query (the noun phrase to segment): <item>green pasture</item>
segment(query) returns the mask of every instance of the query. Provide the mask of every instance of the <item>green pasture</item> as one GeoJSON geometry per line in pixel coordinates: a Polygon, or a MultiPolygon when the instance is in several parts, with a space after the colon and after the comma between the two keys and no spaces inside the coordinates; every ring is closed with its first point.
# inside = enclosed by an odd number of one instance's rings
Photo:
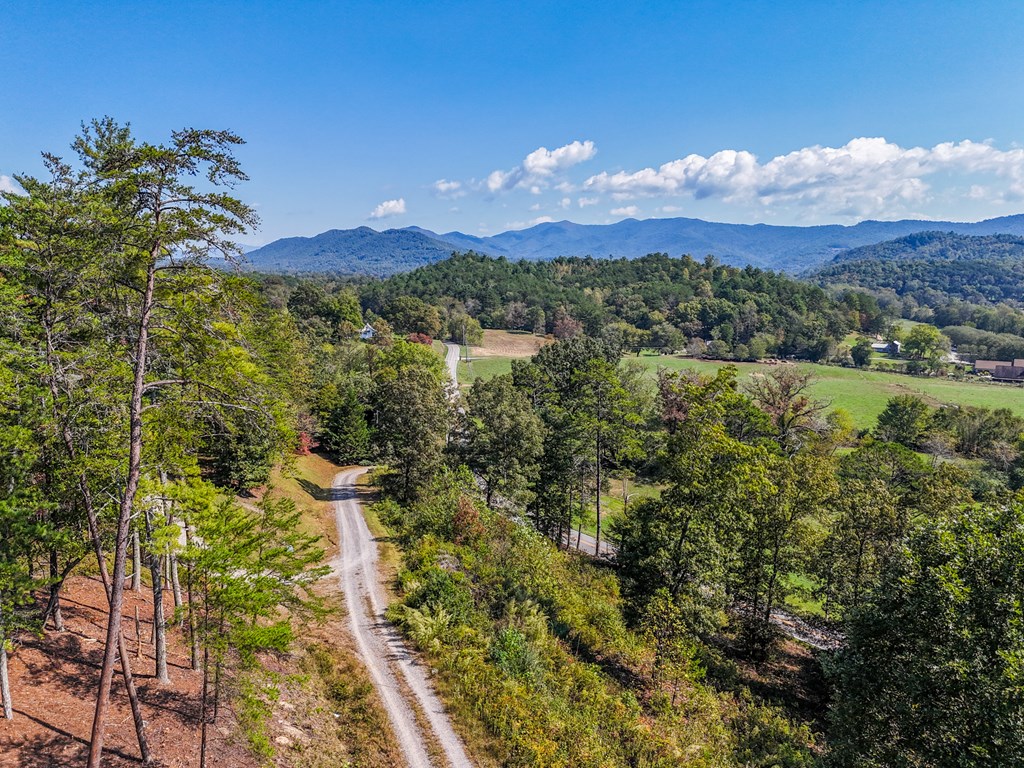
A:
{"type": "Polygon", "coordinates": [[[472,359],[469,363],[463,361],[459,362],[457,371],[458,375],[458,382],[460,386],[469,385],[477,378],[489,379],[510,372],[513,358],[498,356],[489,356],[472,359]]]}
{"type": "MultiPolygon", "coordinates": [[[[832,408],[842,408],[849,412],[857,428],[871,428],[889,399],[894,396],[908,394],[920,396],[932,405],[946,404],[969,405],[991,408],[1008,408],[1017,415],[1024,416],[1024,387],[979,381],[959,381],[943,378],[917,377],[900,374],[813,364],[799,364],[800,369],[812,372],[816,378],[812,391],[813,395],[829,402],[832,408]]],[[[652,354],[636,358],[653,372],[660,368],[675,370],[689,368],[711,374],[726,364],[718,361],[704,361],[674,356],[659,356],[652,354]]],[[[765,370],[769,366],[761,363],[735,363],[741,383],[753,373],[765,370]]]]}
{"type": "MultiPolygon", "coordinates": [[[[872,427],[889,399],[897,395],[910,394],[920,396],[934,406],[942,404],[970,405],[991,408],[1008,408],[1017,415],[1024,416],[1024,387],[981,381],[959,381],[943,378],[918,377],[901,374],[806,363],[798,366],[803,370],[811,371],[817,377],[812,390],[813,395],[829,402],[831,408],[842,408],[849,412],[856,426],[863,429],[872,427]]],[[[679,356],[660,355],[646,351],[639,356],[626,356],[624,361],[638,361],[654,375],[659,368],[672,370],[691,369],[710,374],[728,364],[720,361],[708,361],[679,356]]],[[[510,371],[512,358],[493,356],[459,364],[459,384],[469,384],[477,378],[490,378],[510,371]]],[[[741,383],[753,373],[765,370],[769,365],[761,363],[733,363],[738,370],[741,383]]]]}

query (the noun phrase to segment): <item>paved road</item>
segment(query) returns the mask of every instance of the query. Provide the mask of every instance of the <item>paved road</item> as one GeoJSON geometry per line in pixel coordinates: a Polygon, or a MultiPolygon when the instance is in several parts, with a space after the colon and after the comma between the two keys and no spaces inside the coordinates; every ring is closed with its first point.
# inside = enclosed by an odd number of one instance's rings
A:
{"type": "Polygon", "coordinates": [[[365,467],[340,471],[334,479],[332,496],[340,542],[340,559],[337,569],[345,599],[350,626],[361,659],[368,671],[391,722],[407,765],[411,768],[430,768],[446,764],[455,768],[472,765],[440,702],[427,678],[427,671],[405,644],[397,631],[384,617],[387,602],[377,569],[377,545],[366,524],[355,484],[359,476],[366,472],[365,467]],[[416,715],[416,708],[422,712],[431,736],[440,747],[446,759],[442,764],[433,760],[427,750],[427,740],[416,715]],[[415,702],[415,707],[411,706],[407,696],[415,702]]]}
{"type": "MultiPolygon", "coordinates": [[[[587,533],[573,530],[570,535],[570,547],[579,551],[585,554],[595,555],[596,540],[595,537],[587,533]]],[[[602,528],[602,539],[600,547],[600,555],[604,557],[609,557],[614,555],[617,550],[616,546],[608,541],[603,521],[602,528]]]]}

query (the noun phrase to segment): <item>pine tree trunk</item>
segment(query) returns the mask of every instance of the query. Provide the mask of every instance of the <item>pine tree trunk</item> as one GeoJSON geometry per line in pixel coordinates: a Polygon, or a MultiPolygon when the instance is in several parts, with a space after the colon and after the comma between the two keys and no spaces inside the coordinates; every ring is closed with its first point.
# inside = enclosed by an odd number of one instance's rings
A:
{"type": "Polygon", "coordinates": [[[580,483],[580,494],[579,498],[580,514],[579,527],[578,525],[577,533],[576,550],[581,552],[582,524],[586,501],[584,485],[585,481],[581,472],[580,483]]]}
{"type": "Polygon", "coordinates": [[[11,697],[8,673],[8,656],[5,642],[0,637],[0,699],[2,699],[4,717],[8,720],[13,719],[13,707],[11,697]]]}
{"type": "Polygon", "coordinates": [[[176,616],[178,615],[183,605],[183,597],[179,577],[177,559],[173,553],[168,556],[169,562],[170,578],[176,616]]]}
{"type": "Polygon", "coordinates": [[[602,444],[601,433],[599,429],[597,437],[596,480],[596,526],[595,549],[595,556],[600,556],[601,530],[601,494],[602,488],[601,483],[602,479],[601,474],[601,460],[602,444]]]}
{"type": "Polygon", "coordinates": [[[60,603],[60,592],[62,581],[60,577],[57,549],[53,548],[49,554],[50,577],[51,583],[49,589],[50,594],[47,609],[47,617],[44,617],[44,625],[46,618],[52,618],[55,631],[63,632],[65,628],[60,603]]]}
{"type": "MultiPolygon", "coordinates": [[[[93,543],[101,578],[111,611],[107,616],[113,616],[114,595],[100,536],[98,517],[86,474],[81,471],[76,479],[87,517],[89,533],[93,543]]],[[[118,626],[117,639],[122,661],[122,671],[132,713],[137,740],[143,765],[152,765],[152,760],[145,732],[145,725],[136,689],[125,649],[125,642],[118,626]]],[[[102,673],[90,741],[89,766],[98,768],[102,752],[103,726],[107,707],[103,697],[108,698],[112,674],[112,663],[105,684],[102,673]]],[[[54,404],[54,421],[60,425],[61,437],[69,458],[74,460],[78,454],[72,433],[54,404]]],[[[44,323],[46,330],[46,359],[51,365],[55,365],[56,353],[50,333],[52,326],[49,319],[44,323]]],[[[117,544],[122,544],[127,533],[128,516],[121,514],[125,524],[123,530],[119,522],[117,544]]],[[[56,378],[49,377],[49,387],[53,403],[59,400],[56,378]]],[[[121,569],[121,595],[118,599],[118,615],[123,596],[124,560],[122,556],[121,569]]],[[[110,628],[108,624],[107,643],[109,647],[111,637],[110,628]]],[[[104,665],[108,661],[108,649],[104,650],[104,665]]],[[[117,557],[115,552],[115,573],[117,573],[117,557]]],[[[139,402],[141,416],[141,388],[139,402]]]]}
{"type": "Polygon", "coordinates": [[[572,545],[571,540],[571,536],[572,532],[571,528],[572,520],[572,494],[573,486],[571,480],[567,490],[567,518],[566,523],[565,546],[566,551],[570,550],[572,545]]]}
{"type": "Polygon", "coordinates": [[[206,768],[207,737],[208,725],[208,713],[209,663],[208,665],[209,651],[207,647],[204,652],[203,674],[201,700],[201,711],[200,715],[201,721],[200,768],[206,768]]]}
{"type": "Polygon", "coordinates": [[[129,411],[129,437],[127,470],[123,492],[121,496],[115,537],[114,568],[110,580],[110,608],[101,673],[97,694],[87,767],[100,768],[115,660],[119,644],[122,649],[121,660],[123,669],[128,672],[128,657],[123,651],[122,619],[125,573],[130,521],[135,504],[141,473],[142,447],[142,414],[148,344],[149,326],[154,303],[156,265],[160,250],[158,245],[153,251],[147,274],[146,288],[143,293],[139,332],[134,351],[134,379],[129,411]]]}
{"type": "Polygon", "coordinates": [[[153,596],[153,627],[155,666],[155,672],[158,682],[165,684],[170,682],[167,667],[166,642],[166,626],[163,601],[163,590],[162,557],[153,552],[149,557],[153,596]]]}
{"type": "Polygon", "coordinates": [[[137,592],[141,592],[141,549],[139,533],[136,530],[132,536],[133,563],[132,578],[132,583],[131,588],[137,592]]]}
{"type": "MultiPolygon", "coordinates": [[[[187,609],[187,616],[191,650],[191,668],[198,671],[200,667],[199,658],[199,639],[196,615],[194,610],[192,568],[189,564],[186,569],[187,609]]],[[[191,526],[186,522],[185,527],[186,547],[191,546],[191,526]]]]}

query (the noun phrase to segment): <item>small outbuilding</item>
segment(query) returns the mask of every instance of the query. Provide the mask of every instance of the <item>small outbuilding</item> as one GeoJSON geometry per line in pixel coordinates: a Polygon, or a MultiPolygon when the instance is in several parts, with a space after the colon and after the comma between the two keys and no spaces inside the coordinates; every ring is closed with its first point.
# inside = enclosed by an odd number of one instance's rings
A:
{"type": "Polygon", "coordinates": [[[371,325],[367,323],[359,333],[360,339],[365,340],[372,340],[375,336],[377,332],[371,325]]]}

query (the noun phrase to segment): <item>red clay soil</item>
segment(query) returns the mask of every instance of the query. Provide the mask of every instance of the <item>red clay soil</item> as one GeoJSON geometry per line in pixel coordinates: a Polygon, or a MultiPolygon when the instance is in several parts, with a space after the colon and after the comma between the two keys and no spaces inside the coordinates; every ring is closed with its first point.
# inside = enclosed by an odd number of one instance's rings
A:
{"type": "MultiPolygon", "coordinates": [[[[10,661],[10,668],[14,719],[8,722],[0,717],[0,768],[60,768],[85,765],[105,636],[105,596],[98,578],[76,577],[67,582],[62,603],[66,632],[48,630],[44,638],[23,637],[10,661]]],[[[175,629],[168,631],[168,662],[171,684],[156,683],[150,638],[151,590],[145,587],[141,594],[126,590],[124,622],[128,650],[142,704],[150,748],[159,765],[169,768],[192,768],[198,766],[200,689],[201,676],[189,668],[189,657],[180,632],[175,629]],[[137,660],[134,616],[137,605],[142,621],[143,657],[137,660]]],[[[105,742],[104,768],[121,768],[141,765],[130,709],[119,668],[115,674],[105,742]]],[[[253,768],[259,764],[234,735],[235,729],[230,713],[223,706],[217,723],[209,728],[208,765],[212,768],[253,768]]],[[[173,605],[168,596],[165,612],[172,616],[173,605]]]]}

